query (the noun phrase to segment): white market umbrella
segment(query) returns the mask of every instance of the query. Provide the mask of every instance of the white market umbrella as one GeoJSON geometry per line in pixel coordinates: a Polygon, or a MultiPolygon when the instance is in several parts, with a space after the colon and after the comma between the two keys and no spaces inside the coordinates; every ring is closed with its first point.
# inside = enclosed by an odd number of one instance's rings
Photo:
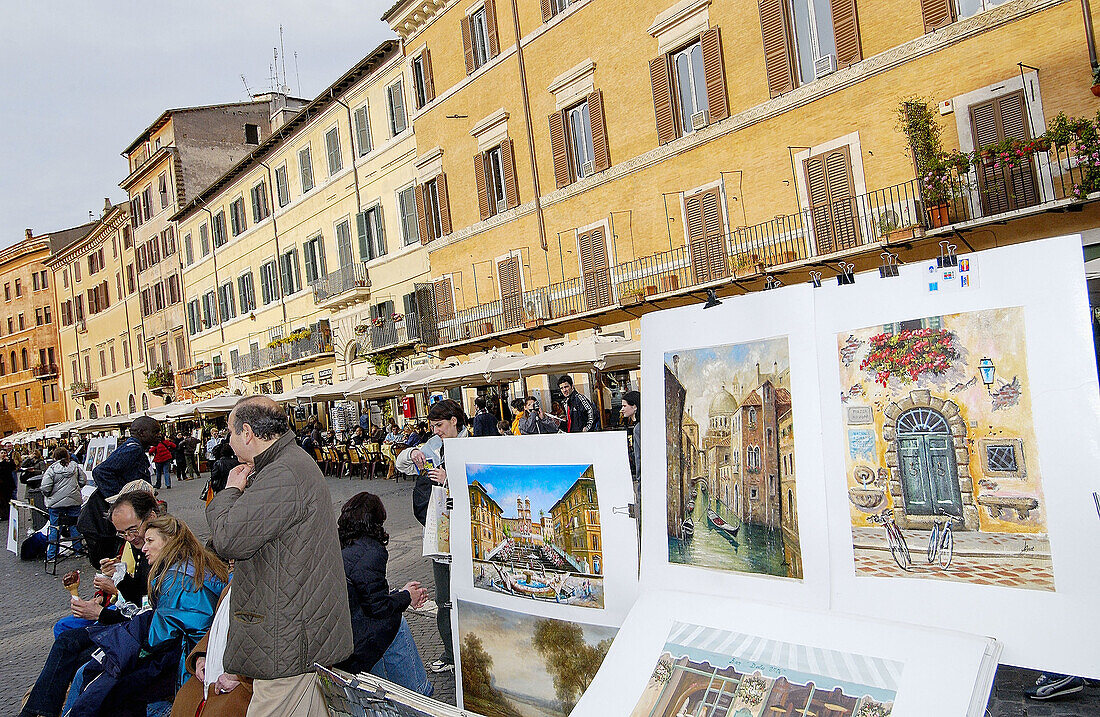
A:
{"type": "Polygon", "coordinates": [[[405,387],[415,382],[432,376],[449,367],[443,366],[431,367],[411,370],[390,376],[373,376],[368,378],[372,381],[347,393],[348,398],[363,400],[392,398],[407,393],[405,387]]]}
{"type": "Polygon", "coordinates": [[[435,372],[430,376],[403,386],[407,389],[417,389],[428,388],[443,389],[475,383],[479,385],[492,382],[489,377],[504,366],[522,357],[519,353],[492,351],[452,367],[435,372]]]}
{"type": "Polygon", "coordinates": [[[193,409],[200,415],[209,415],[225,413],[229,413],[236,404],[243,396],[228,394],[214,397],[193,405],[193,409]]]}
{"type": "Polygon", "coordinates": [[[520,379],[523,376],[546,374],[562,374],[574,372],[586,372],[595,369],[604,370],[638,366],[640,362],[640,343],[617,337],[590,336],[586,338],[571,342],[534,356],[525,356],[504,365],[491,373],[491,383],[520,379]]]}

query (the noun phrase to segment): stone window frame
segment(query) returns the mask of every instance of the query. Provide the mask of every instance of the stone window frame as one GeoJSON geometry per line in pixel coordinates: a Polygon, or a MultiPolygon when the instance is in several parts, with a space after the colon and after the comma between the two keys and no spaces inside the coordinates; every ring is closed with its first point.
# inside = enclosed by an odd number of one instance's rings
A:
{"type": "Polygon", "coordinates": [[[1015,438],[984,438],[979,441],[980,450],[979,454],[983,476],[991,478],[1005,478],[1019,480],[1025,480],[1027,476],[1026,463],[1023,447],[1023,440],[1015,438]],[[1017,467],[1017,471],[1001,471],[990,468],[988,458],[988,448],[994,446],[1012,446],[1017,467]]]}

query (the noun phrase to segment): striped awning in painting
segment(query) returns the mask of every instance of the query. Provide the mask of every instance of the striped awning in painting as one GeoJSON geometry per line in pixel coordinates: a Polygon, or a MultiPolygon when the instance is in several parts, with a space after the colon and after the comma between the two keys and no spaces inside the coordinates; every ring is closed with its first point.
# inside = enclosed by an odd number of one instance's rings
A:
{"type": "Polygon", "coordinates": [[[673,624],[666,647],[679,646],[689,650],[730,657],[728,664],[750,662],[773,666],[780,672],[789,671],[828,677],[838,681],[869,686],[896,692],[903,665],[899,662],[823,648],[787,643],[745,634],[677,622],[673,624]]]}

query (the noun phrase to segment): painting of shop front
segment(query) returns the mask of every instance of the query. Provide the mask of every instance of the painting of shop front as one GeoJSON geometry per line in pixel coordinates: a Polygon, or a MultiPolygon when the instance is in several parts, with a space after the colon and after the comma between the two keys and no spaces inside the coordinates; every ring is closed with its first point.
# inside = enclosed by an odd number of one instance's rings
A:
{"type": "Polygon", "coordinates": [[[471,550],[475,587],[525,598],[593,608],[604,608],[603,548],[596,484],[592,465],[490,465],[468,464],[466,469],[471,511],[471,550]]]}
{"type": "Polygon", "coordinates": [[[887,717],[891,714],[902,669],[902,663],[827,649],[796,645],[743,634],[675,622],[652,675],[632,713],[633,717],[679,717],[683,715],[727,715],[731,717],[802,717],[806,715],[837,717],[887,717]]]}
{"type": "Polygon", "coordinates": [[[793,420],[787,337],[780,337],[745,343],[667,352],[664,365],[667,454],[667,530],[670,562],[718,569],[802,579],[802,568],[797,516],[793,420]]]}
{"type": "Polygon", "coordinates": [[[489,717],[566,717],[591,682],[603,661],[617,632],[615,628],[537,617],[518,612],[459,601],[459,647],[463,709],[489,717]]]}
{"type": "Polygon", "coordinates": [[[856,575],[915,577],[1054,591],[1054,581],[1027,369],[1023,309],[1014,307],[937,316],[878,325],[838,334],[848,492],[856,575]]]}

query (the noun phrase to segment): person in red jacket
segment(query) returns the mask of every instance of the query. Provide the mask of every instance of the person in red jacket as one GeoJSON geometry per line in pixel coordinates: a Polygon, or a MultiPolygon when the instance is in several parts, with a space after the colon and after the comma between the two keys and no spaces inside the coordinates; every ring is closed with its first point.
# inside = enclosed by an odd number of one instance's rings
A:
{"type": "Polygon", "coordinates": [[[162,437],[159,443],[150,449],[150,453],[153,457],[156,477],[154,487],[159,489],[161,485],[161,480],[163,475],[165,487],[171,489],[171,475],[176,445],[172,440],[166,437],[162,437]]]}

